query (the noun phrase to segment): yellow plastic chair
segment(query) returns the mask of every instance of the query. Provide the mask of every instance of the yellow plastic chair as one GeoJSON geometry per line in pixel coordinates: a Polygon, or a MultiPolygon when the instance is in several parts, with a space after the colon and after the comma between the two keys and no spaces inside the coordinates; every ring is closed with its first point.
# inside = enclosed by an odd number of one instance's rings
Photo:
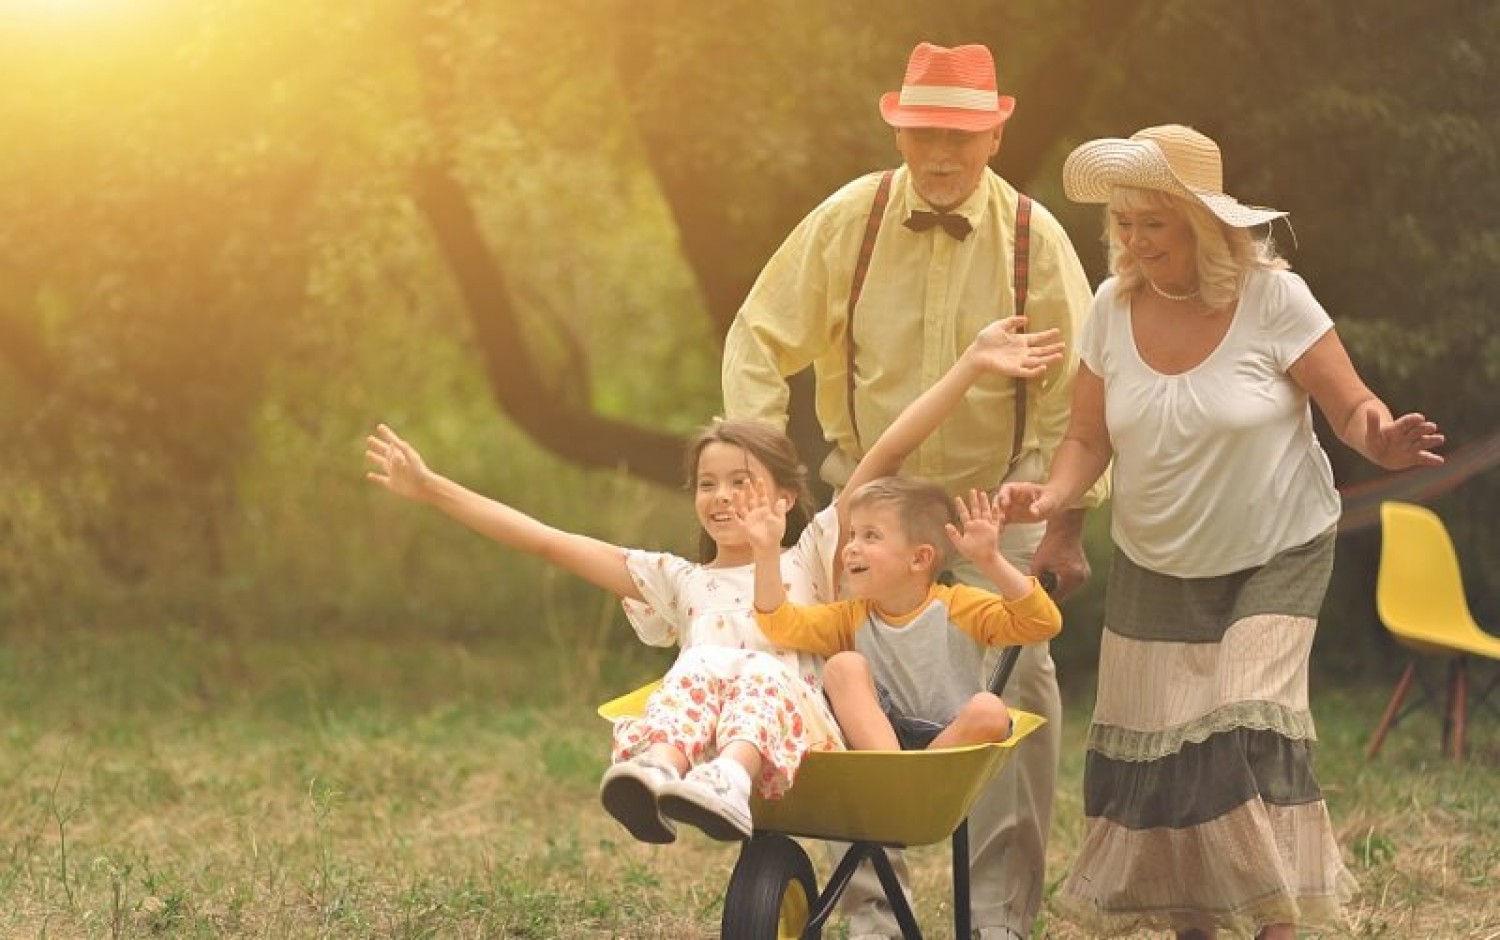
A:
{"type": "MultiPolygon", "coordinates": [[[[1377,586],[1377,609],[1382,622],[1395,639],[1418,655],[1449,658],[1443,725],[1443,749],[1462,761],[1468,708],[1468,661],[1476,657],[1500,662],[1500,639],[1485,632],[1474,620],[1466,598],[1459,563],[1448,531],[1438,516],[1422,506],[1390,501],[1381,504],[1382,544],[1377,586]]],[[[1367,750],[1367,760],[1375,758],[1390,728],[1428,697],[1424,694],[1405,711],[1400,710],[1416,674],[1417,658],[1413,658],[1402,674],[1367,750]]],[[[1481,705],[1500,682],[1498,673],[1475,700],[1481,705]]]]}

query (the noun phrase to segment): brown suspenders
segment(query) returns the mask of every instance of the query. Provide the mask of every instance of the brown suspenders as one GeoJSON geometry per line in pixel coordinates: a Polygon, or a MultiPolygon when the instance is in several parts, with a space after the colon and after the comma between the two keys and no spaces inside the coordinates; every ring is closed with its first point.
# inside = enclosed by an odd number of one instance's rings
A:
{"type": "Polygon", "coordinates": [[[883,173],[874,198],[854,272],[847,310],[845,332],[846,360],[846,397],[850,421],[857,442],[863,450],[855,408],[855,351],[854,328],[855,312],[862,290],[888,198],[894,171],[888,170],[883,173]]]}
{"type": "MultiPolygon", "coordinates": [[[[888,170],[883,173],[874,198],[854,272],[847,310],[845,333],[846,357],[846,394],[851,424],[857,443],[860,439],[854,403],[855,381],[855,352],[854,331],[855,309],[860,297],[889,196],[894,171],[888,170]]],[[[1018,194],[1013,257],[1014,308],[1016,317],[1024,315],[1028,290],[1031,199],[1023,194],[1018,194]]],[[[1009,466],[1014,466],[1020,456],[1024,439],[1027,410],[1027,387],[1024,379],[1016,378],[1015,383],[1015,407],[1014,434],[1009,466]]]]}
{"type": "MultiPolygon", "coordinates": [[[[1016,316],[1024,316],[1028,290],[1030,229],[1029,225],[1032,203],[1030,197],[1018,193],[1017,213],[1014,237],[1013,260],[1014,311],[1016,316]]],[[[1013,467],[1020,458],[1024,439],[1028,403],[1027,399],[1028,387],[1025,380],[1018,377],[1015,381],[1015,413],[1012,451],[1007,467],[1013,467]]]]}

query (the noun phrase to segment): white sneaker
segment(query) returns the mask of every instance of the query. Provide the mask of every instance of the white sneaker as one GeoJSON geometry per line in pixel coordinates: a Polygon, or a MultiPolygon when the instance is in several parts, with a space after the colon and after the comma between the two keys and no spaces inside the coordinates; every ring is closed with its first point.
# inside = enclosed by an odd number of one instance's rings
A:
{"type": "Polygon", "coordinates": [[[624,826],[638,841],[654,844],[669,844],[676,840],[676,827],[658,811],[657,794],[664,785],[678,781],[678,775],[675,769],[651,757],[643,756],[613,764],[602,776],[599,793],[600,801],[607,812],[624,826]]]}
{"type": "Polygon", "coordinates": [[[743,841],[753,833],[748,792],[741,792],[731,783],[716,759],[692,769],[683,779],[664,784],[658,789],[657,806],[662,816],[698,828],[711,838],[720,841],[743,841]]]}

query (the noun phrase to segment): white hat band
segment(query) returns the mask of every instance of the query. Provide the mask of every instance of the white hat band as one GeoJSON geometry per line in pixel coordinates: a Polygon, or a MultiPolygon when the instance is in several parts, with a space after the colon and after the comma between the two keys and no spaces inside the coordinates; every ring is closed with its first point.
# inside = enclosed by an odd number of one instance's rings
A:
{"type": "Polygon", "coordinates": [[[901,88],[899,100],[902,107],[941,107],[990,112],[996,111],[999,106],[998,92],[991,90],[969,89],[946,86],[909,86],[901,88]]]}

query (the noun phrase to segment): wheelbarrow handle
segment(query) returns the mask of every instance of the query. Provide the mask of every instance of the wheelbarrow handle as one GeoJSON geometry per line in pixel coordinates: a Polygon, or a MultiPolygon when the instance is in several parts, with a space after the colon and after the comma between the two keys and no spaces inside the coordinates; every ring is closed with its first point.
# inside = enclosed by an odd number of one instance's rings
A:
{"type": "Polygon", "coordinates": [[[1022,646],[1010,646],[1003,649],[987,685],[988,691],[997,696],[1001,696],[1019,657],[1022,646]]]}
{"type": "MultiPolygon", "coordinates": [[[[1013,672],[1023,647],[1015,645],[1003,649],[987,684],[988,691],[997,696],[1002,696],[1003,691],[1013,672]]],[[[1050,594],[1055,590],[1058,581],[1054,572],[1046,571],[1037,577],[1041,587],[1050,594]]]]}

